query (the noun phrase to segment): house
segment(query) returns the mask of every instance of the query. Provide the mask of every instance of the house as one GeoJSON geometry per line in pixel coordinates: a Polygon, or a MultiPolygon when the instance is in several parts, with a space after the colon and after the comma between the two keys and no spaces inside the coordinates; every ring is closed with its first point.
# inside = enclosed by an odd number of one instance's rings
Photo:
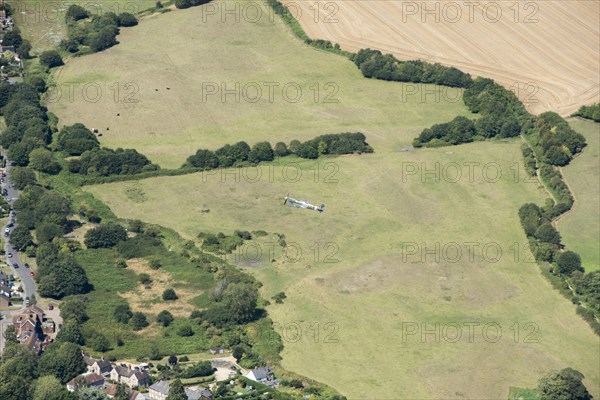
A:
{"type": "Polygon", "coordinates": [[[271,376],[272,379],[273,374],[271,368],[262,367],[261,368],[257,368],[249,371],[246,375],[247,378],[252,380],[256,382],[264,382],[268,381],[271,376]]]}
{"type": "Polygon", "coordinates": [[[211,392],[209,390],[200,388],[192,389],[185,388],[185,392],[188,399],[189,400],[213,400],[213,396],[211,392]]]}
{"type": "MultiPolygon", "coordinates": [[[[147,399],[150,400],[165,400],[169,394],[170,384],[167,382],[162,380],[158,382],[149,387],[147,399]]],[[[185,392],[189,400],[213,400],[213,395],[209,390],[200,388],[186,388],[185,392]]]]}
{"type": "Polygon", "coordinates": [[[89,373],[77,376],[67,383],[67,389],[72,392],[75,392],[85,387],[100,388],[104,386],[105,381],[104,377],[94,373],[89,373]]]}
{"type": "Polygon", "coordinates": [[[43,316],[43,312],[35,305],[24,310],[23,312],[13,315],[12,322],[15,327],[17,339],[21,343],[28,342],[31,337],[38,337],[41,339],[42,334],[41,328],[41,324],[43,316]],[[37,311],[41,311],[41,313],[37,311]]]}
{"type": "Polygon", "coordinates": [[[116,382],[125,384],[131,388],[136,386],[143,387],[148,386],[149,382],[149,377],[147,373],[142,371],[136,370],[132,370],[124,365],[113,367],[110,373],[110,379],[116,382]]]}
{"type": "Polygon", "coordinates": [[[100,375],[107,375],[111,373],[112,367],[111,363],[107,360],[103,359],[95,359],[84,354],[84,360],[87,366],[87,371],[100,375]]]}
{"type": "Polygon", "coordinates": [[[149,387],[148,396],[148,400],[164,400],[167,398],[170,386],[168,382],[162,380],[155,383],[149,387]]]}
{"type": "MultiPolygon", "coordinates": [[[[135,390],[128,389],[129,399],[130,400],[146,400],[145,396],[139,392],[135,390]]],[[[117,384],[113,384],[104,389],[105,394],[110,398],[114,398],[116,394],[117,390],[117,384]]]]}
{"type": "Polygon", "coordinates": [[[220,347],[215,347],[217,348],[213,348],[209,349],[210,353],[214,355],[217,354],[222,354],[226,351],[224,349],[220,347]]]}

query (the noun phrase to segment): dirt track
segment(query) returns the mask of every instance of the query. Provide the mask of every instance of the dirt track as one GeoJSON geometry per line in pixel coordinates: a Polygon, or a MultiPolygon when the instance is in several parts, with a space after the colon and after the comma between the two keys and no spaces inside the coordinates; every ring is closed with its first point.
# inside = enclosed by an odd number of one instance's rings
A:
{"type": "Polygon", "coordinates": [[[344,49],[352,51],[368,47],[392,53],[401,59],[420,59],[454,66],[473,75],[489,77],[514,90],[531,112],[536,113],[551,110],[567,116],[582,105],[600,101],[600,1],[594,1],[462,1],[344,0],[319,2],[318,12],[314,1],[298,0],[283,0],[298,19],[306,32],[312,38],[327,39],[340,44],[344,49]]]}

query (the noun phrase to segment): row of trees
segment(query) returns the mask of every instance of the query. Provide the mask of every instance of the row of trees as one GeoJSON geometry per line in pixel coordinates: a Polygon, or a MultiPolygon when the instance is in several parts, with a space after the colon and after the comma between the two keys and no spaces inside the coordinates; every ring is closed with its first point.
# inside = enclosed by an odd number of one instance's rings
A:
{"type": "Polygon", "coordinates": [[[596,122],[600,122],[600,103],[598,103],[588,106],[583,106],[573,115],[588,119],[590,119],[596,122]]]}
{"type": "Polygon", "coordinates": [[[137,25],[137,18],[131,13],[124,12],[117,15],[112,12],[106,12],[98,16],[92,16],[90,21],[83,23],[79,21],[90,18],[90,15],[86,9],[78,5],[73,4],[68,7],[65,19],[68,29],[68,38],[61,41],[60,47],[72,53],[80,52],[81,46],[86,46],[95,51],[100,51],[112,47],[118,43],[116,37],[119,33],[119,27],[127,27],[137,25]]]}
{"type": "Polygon", "coordinates": [[[517,136],[521,133],[522,127],[532,117],[527,113],[522,104],[512,92],[497,84],[493,80],[479,77],[472,81],[467,87],[463,95],[463,101],[471,112],[477,113],[481,116],[474,121],[460,115],[448,123],[438,124],[426,129],[414,140],[413,145],[417,147],[425,146],[430,147],[452,145],[495,137],[509,138],[517,136]]]}
{"type": "MultiPolygon", "coordinates": [[[[96,176],[130,175],[157,170],[159,166],[151,163],[147,157],[133,149],[126,149],[93,148],[93,149],[84,151],[79,158],[75,158],[68,161],[68,168],[69,172],[85,175],[96,176]]],[[[77,139],[78,146],[83,146],[83,140],[77,139]]],[[[85,142],[90,145],[91,141],[85,142]]],[[[76,150],[71,147],[72,151],[76,150]]]]}
{"type": "Polygon", "coordinates": [[[467,88],[472,82],[471,76],[453,67],[448,67],[437,63],[433,64],[417,60],[407,61],[400,61],[390,54],[383,55],[379,50],[365,49],[360,49],[352,58],[355,64],[360,70],[365,77],[393,81],[421,83],[430,83],[447,86],[467,88]]]}
{"type": "Polygon", "coordinates": [[[200,149],[193,155],[189,157],[183,167],[192,167],[206,170],[217,168],[237,167],[252,164],[256,164],[262,161],[271,161],[276,157],[283,157],[293,154],[305,159],[315,159],[322,155],[336,155],[356,153],[370,153],[374,150],[367,144],[365,135],[357,131],[356,133],[346,133],[322,135],[310,140],[303,142],[296,140],[291,141],[289,146],[282,142],[278,142],[273,150],[269,142],[258,142],[251,148],[246,142],[242,141],[232,145],[227,144],[215,151],[200,149]]]}
{"type": "Polygon", "coordinates": [[[212,0],[175,0],[175,6],[179,9],[184,9],[209,3],[212,0]]]}

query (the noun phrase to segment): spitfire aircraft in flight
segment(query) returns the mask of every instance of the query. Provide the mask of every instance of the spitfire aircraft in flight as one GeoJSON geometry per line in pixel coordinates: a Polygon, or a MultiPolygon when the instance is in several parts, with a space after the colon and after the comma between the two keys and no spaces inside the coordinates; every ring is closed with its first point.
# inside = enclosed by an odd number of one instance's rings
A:
{"type": "Polygon", "coordinates": [[[307,209],[317,211],[321,213],[325,210],[325,206],[326,205],[322,204],[319,206],[315,206],[304,200],[297,200],[293,198],[289,197],[289,193],[288,196],[286,196],[283,204],[286,205],[286,204],[291,207],[307,209]]]}

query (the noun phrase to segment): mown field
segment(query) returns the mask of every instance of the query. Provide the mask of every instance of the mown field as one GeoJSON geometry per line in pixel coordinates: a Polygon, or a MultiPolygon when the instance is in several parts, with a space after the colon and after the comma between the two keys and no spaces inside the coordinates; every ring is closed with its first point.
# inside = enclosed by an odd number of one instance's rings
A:
{"type": "MultiPolygon", "coordinates": [[[[268,298],[282,290],[288,297],[284,305],[270,305],[269,312],[284,335],[283,367],[329,384],[351,398],[506,398],[509,386],[534,387],[540,375],[551,369],[571,366],[585,373],[588,386],[593,392],[599,383],[598,355],[588,350],[597,345],[597,339],[582,319],[575,314],[574,307],[553,290],[532,261],[516,213],[523,202],[543,202],[543,193],[536,184],[523,182],[524,171],[520,170],[518,180],[511,167],[520,161],[519,142],[502,143],[479,143],[450,148],[420,150],[413,152],[386,152],[321,160],[319,177],[315,179],[315,162],[304,161],[292,166],[261,167],[261,179],[251,182],[256,170],[237,170],[101,185],[85,188],[106,203],[119,217],[138,218],[170,227],[193,239],[199,231],[232,233],[234,229],[263,230],[285,234],[289,250],[285,257],[275,251],[275,262],[269,262],[272,245],[259,241],[264,262],[257,262],[258,247],[249,243],[231,258],[252,270],[265,285],[263,295],[268,298]],[[458,323],[463,337],[455,343],[430,335],[422,342],[419,334],[402,338],[410,324],[458,323]],[[324,214],[282,206],[286,193],[328,206],[324,214]],[[486,340],[481,330],[484,323],[499,323],[503,336],[495,343],[486,340]],[[503,172],[497,183],[490,169],[483,175],[482,166],[493,161],[503,172]],[[441,182],[420,175],[424,169],[433,170],[439,162],[441,182]],[[302,167],[301,180],[293,182],[295,175],[283,175],[302,167]],[[480,323],[469,341],[468,322],[480,323]],[[461,165],[461,179],[451,172],[449,165],[461,165]],[[475,163],[471,182],[464,163],[475,163]],[[435,250],[436,255],[421,255],[423,249],[435,250]],[[503,253],[496,262],[494,253],[499,247],[503,253]],[[467,248],[471,241],[478,244],[471,253],[467,248]],[[457,257],[456,249],[449,243],[457,243],[462,255],[457,257]],[[415,165],[418,169],[414,176],[407,174],[415,165]],[[200,212],[206,206],[210,213],[200,212]]],[[[493,329],[487,339],[495,338],[493,329]]]]}
{"type": "MultiPolygon", "coordinates": [[[[349,60],[310,48],[295,39],[278,19],[270,19],[265,8],[261,8],[264,16],[255,24],[241,17],[237,24],[234,15],[222,21],[221,14],[208,15],[203,6],[147,18],[137,27],[123,29],[118,38],[121,44],[101,53],[71,60],[53,76],[59,88],[49,94],[48,107],[60,117],[61,126],[82,122],[103,132],[102,143],[110,147],[134,147],[164,167],[178,167],[200,147],[215,149],[226,143],[245,140],[252,144],[258,141],[305,140],[321,134],[354,131],[364,131],[371,144],[395,150],[409,144],[421,128],[432,123],[446,121],[458,114],[467,114],[458,90],[431,86],[390,83],[365,79],[349,60]],[[225,95],[225,90],[233,90],[236,94],[225,95]]],[[[235,9],[235,2],[229,2],[230,9],[235,9]]],[[[224,3],[216,2],[219,11],[224,3]]]]}
{"type": "MultiPolygon", "coordinates": [[[[250,142],[303,140],[319,134],[361,130],[376,153],[306,161],[290,158],[277,161],[279,165],[92,186],[84,189],[109,205],[118,217],[139,219],[168,227],[193,240],[200,231],[231,234],[235,230],[265,230],[272,235],[247,245],[229,258],[253,272],[263,284],[263,298],[284,290],[287,296],[284,304],[272,304],[268,309],[284,338],[283,367],[332,386],[350,398],[507,398],[510,387],[535,387],[538,378],[548,370],[570,366],[584,372],[589,389],[597,396],[600,382],[599,357],[591,351],[598,339],[570,305],[541,275],[529,252],[516,212],[524,202],[543,203],[545,196],[537,184],[524,181],[519,140],[477,143],[457,147],[403,151],[421,129],[467,112],[461,101],[404,95],[420,86],[365,80],[347,59],[305,47],[278,21],[222,23],[220,17],[203,19],[202,7],[149,18],[118,36],[121,44],[102,53],[71,60],[55,76],[58,82],[74,84],[96,83],[109,93],[95,103],[64,97],[48,105],[64,125],[80,121],[102,130],[105,146],[136,148],[164,167],[177,167],[200,146],[213,149],[242,139],[250,142]],[[202,98],[208,83],[235,87],[236,82],[263,86],[263,98],[255,103],[217,95],[202,98]],[[304,95],[296,104],[283,99],[279,90],[271,103],[264,87],[266,82],[299,83],[304,95]],[[327,205],[324,214],[282,206],[285,195],[327,205]],[[122,90],[129,83],[139,102],[126,102],[124,97],[114,98],[114,83],[122,90]],[[325,103],[323,89],[329,82],[335,82],[337,103],[325,103]],[[429,329],[441,323],[438,335],[406,334],[425,323],[429,329]],[[282,254],[273,233],[285,234],[287,253],[282,254]],[[316,102],[311,88],[316,82],[321,92],[316,102]],[[462,336],[454,340],[457,326],[462,336]]],[[[125,276],[122,291],[129,297],[135,290],[125,276]]],[[[89,270],[92,281],[108,279],[89,270]]],[[[152,308],[152,298],[135,303],[152,308]]]]}
{"type": "Polygon", "coordinates": [[[65,23],[65,15],[69,4],[77,4],[87,9],[91,15],[101,15],[106,12],[113,12],[117,13],[125,12],[136,13],[156,5],[156,0],[108,0],[72,1],[66,2],[60,1],[8,0],[8,4],[13,9],[13,18],[24,38],[29,40],[32,45],[32,55],[38,54],[43,51],[56,48],[62,39],[66,38],[67,30],[65,23]]]}
{"type": "Polygon", "coordinates": [[[587,271],[600,269],[600,244],[597,240],[600,236],[600,184],[598,180],[600,173],[600,124],[577,118],[568,120],[572,127],[586,137],[587,145],[582,154],[573,160],[570,165],[561,170],[574,194],[576,201],[574,209],[558,221],[557,225],[567,247],[579,253],[587,271]]]}

